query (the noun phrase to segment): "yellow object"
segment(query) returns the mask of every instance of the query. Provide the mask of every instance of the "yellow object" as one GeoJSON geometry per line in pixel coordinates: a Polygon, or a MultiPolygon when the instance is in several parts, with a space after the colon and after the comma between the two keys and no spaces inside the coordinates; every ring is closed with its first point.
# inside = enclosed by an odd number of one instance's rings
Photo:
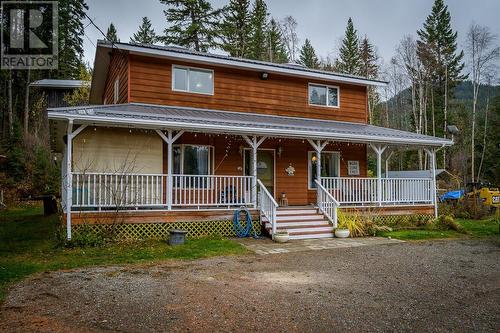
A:
{"type": "Polygon", "coordinates": [[[484,186],[480,188],[472,191],[467,194],[468,198],[475,197],[479,197],[482,203],[485,205],[497,208],[500,207],[500,192],[498,188],[492,188],[484,186]]]}

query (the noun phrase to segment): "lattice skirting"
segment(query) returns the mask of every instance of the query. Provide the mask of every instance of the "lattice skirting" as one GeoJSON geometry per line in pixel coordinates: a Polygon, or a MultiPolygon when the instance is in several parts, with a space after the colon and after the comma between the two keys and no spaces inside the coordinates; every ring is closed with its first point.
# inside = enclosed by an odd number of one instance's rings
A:
{"type": "Polygon", "coordinates": [[[424,214],[415,214],[413,215],[381,215],[373,217],[374,222],[379,225],[394,226],[394,225],[403,226],[405,225],[410,226],[423,225],[429,222],[434,219],[434,215],[424,214]]]}
{"type": "MultiPolygon", "coordinates": [[[[158,223],[131,223],[109,224],[81,224],[72,226],[72,232],[74,235],[80,232],[88,232],[99,233],[107,237],[119,240],[156,239],[167,239],[169,234],[169,230],[176,229],[184,230],[188,231],[187,237],[192,239],[197,238],[214,236],[225,237],[236,237],[233,227],[233,222],[230,220],[222,221],[206,221],[184,222],[158,223]]],[[[261,235],[261,223],[256,219],[253,223],[253,229],[257,235],[261,235]]],[[[246,222],[242,220],[242,226],[246,226],[246,222]]]]}

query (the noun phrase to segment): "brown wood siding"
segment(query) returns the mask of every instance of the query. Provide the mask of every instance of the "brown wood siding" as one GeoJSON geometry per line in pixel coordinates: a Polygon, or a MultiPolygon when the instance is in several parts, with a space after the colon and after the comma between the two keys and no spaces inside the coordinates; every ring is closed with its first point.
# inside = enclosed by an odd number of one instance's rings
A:
{"type": "MultiPolygon", "coordinates": [[[[162,223],[183,222],[206,221],[229,220],[233,219],[234,210],[210,210],[188,211],[178,211],[146,211],[110,212],[78,212],[72,213],[71,221],[73,225],[84,224],[102,224],[125,223],[162,223]]],[[[253,220],[259,220],[259,212],[251,208],[250,212],[253,220]]],[[[66,214],[64,214],[64,222],[66,218],[66,214]]]]}
{"type": "Polygon", "coordinates": [[[136,102],[167,105],[185,106],[214,109],[286,116],[292,116],[363,123],[367,122],[367,111],[366,86],[349,85],[270,74],[269,80],[260,80],[259,72],[238,70],[220,67],[192,64],[163,59],[130,55],[130,81],[129,102],[136,102]],[[210,69],[214,69],[214,95],[207,95],[172,91],[172,64],[184,65],[210,69]],[[339,86],[340,92],[340,108],[313,106],[308,105],[308,83],[320,83],[339,86]]]}
{"type": "MultiPolygon", "coordinates": [[[[283,191],[285,192],[290,205],[304,205],[316,202],[316,190],[308,190],[308,152],[314,150],[307,141],[288,139],[266,139],[260,148],[275,149],[275,180],[276,188],[274,196],[277,200],[283,191]],[[288,176],[285,170],[291,164],[295,169],[295,176],[288,176]],[[280,157],[277,153],[279,146],[283,148],[280,157]]],[[[186,133],[182,135],[175,144],[197,144],[214,146],[214,175],[243,175],[243,156],[239,148],[248,148],[247,144],[240,136],[226,135],[218,135],[186,133]]],[[[340,176],[347,177],[347,160],[358,160],[360,164],[360,177],[366,177],[367,173],[366,152],[366,145],[341,143],[331,143],[325,147],[325,151],[340,151],[340,176]]],[[[163,156],[164,170],[166,174],[167,156],[167,147],[164,143],[163,156]]]]}
{"type": "Polygon", "coordinates": [[[104,90],[103,101],[106,100],[106,104],[114,104],[114,83],[117,78],[119,78],[119,96],[117,104],[123,103],[127,103],[129,100],[129,58],[128,54],[122,52],[115,51],[110,55],[111,57],[110,64],[104,90]]]}

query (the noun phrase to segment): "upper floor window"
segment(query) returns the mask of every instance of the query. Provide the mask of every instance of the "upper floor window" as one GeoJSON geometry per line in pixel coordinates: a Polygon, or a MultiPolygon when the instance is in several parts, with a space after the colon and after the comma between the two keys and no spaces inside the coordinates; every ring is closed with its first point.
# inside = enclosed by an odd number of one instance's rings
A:
{"type": "Polygon", "coordinates": [[[181,66],[173,65],[172,86],[173,91],[179,91],[213,95],[214,83],[213,79],[214,75],[213,70],[202,69],[190,67],[181,66]]]}
{"type": "Polygon", "coordinates": [[[335,86],[322,85],[316,84],[309,84],[309,105],[315,105],[331,107],[339,107],[339,88],[335,86]]]}

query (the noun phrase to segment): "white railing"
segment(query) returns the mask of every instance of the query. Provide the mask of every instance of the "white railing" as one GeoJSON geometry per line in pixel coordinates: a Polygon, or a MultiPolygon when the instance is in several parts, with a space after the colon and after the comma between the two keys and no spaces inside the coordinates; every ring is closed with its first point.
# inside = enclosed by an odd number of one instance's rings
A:
{"type": "Polygon", "coordinates": [[[77,208],[120,209],[158,209],[167,207],[169,196],[171,196],[173,208],[229,207],[236,206],[247,206],[252,205],[251,194],[252,176],[187,175],[172,175],[172,191],[170,195],[167,190],[168,174],[131,174],[109,173],[73,173],[73,207],[77,208]]]}
{"type": "Polygon", "coordinates": [[[150,207],[166,206],[166,197],[165,188],[167,175],[163,174],[134,174],[112,173],[82,173],[74,172],[72,178],[73,182],[72,187],[73,194],[72,207],[107,208],[113,208],[150,207]]]}
{"type": "Polygon", "coordinates": [[[344,205],[367,204],[377,204],[377,178],[345,177],[322,177],[321,182],[324,188],[326,188],[339,203],[344,205]]]}
{"type": "Polygon", "coordinates": [[[319,209],[327,218],[332,224],[335,229],[337,226],[337,208],[339,207],[339,203],[332,195],[332,194],[325,189],[318,180],[314,180],[318,189],[317,205],[319,209]]]}
{"type": "Polygon", "coordinates": [[[377,178],[347,177],[321,177],[321,183],[334,198],[342,205],[361,205],[365,206],[376,205],[380,202],[383,205],[429,204],[433,204],[432,195],[432,179],[424,178],[381,178],[381,198],[378,198],[378,183],[377,178]]]}
{"type": "Polygon", "coordinates": [[[257,183],[259,187],[259,208],[261,213],[267,220],[271,226],[271,237],[273,237],[276,232],[276,212],[278,207],[277,203],[273,197],[259,179],[257,183]]]}
{"type": "Polygon", "coordinates": [[[224,207],[237,206],[248,206],[252,204],[251,195],[252,181],[253,177],[249,176],[230,176],[208,175],[172,175],[173,180],[172,201],[172,206],[187,206],[191,207],[216,206],[224,207]]]}
{"type": "Polygon", "coordinates": [[[419,203],[433,203],[433,190],[432,188],[433,184],[432,179],[424,178],[382,178],[382,202],[391,204],[396,203],[408,204],[419,203]]]}

